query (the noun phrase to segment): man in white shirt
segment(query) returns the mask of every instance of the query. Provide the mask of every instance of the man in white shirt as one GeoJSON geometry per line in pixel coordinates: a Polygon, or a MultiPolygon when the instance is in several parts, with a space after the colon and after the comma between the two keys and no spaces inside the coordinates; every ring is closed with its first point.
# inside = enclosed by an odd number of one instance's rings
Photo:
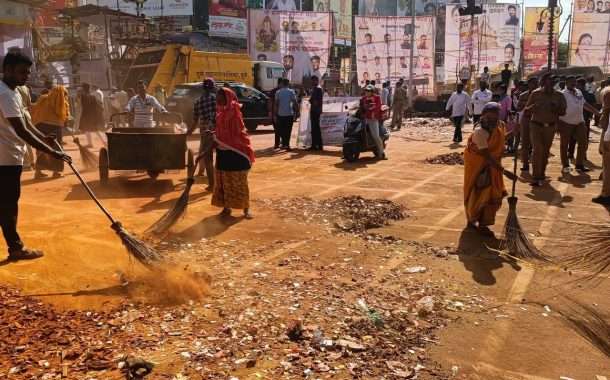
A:
{"type": "Polygon", "coordinates": [[[382,105],[389,106],[389,93],[390,95],[389,86],[389,82],[384,82],[382,85],[382,89],[380,94],[381,98],[382,105]]]}
{"type": "Polygon", "coordinates": [[[489,85],[491,77],[489,72],[489,68],[486,66],[484,69],[483,73],[481,73],[480,78],[480,82],[485,82],[489,85]]]}
{"type": "Polygon", "coordinates": [[[472,96],[470,110],[473,116],[473,123],[478,123],[480,119],[484,106],[492,100],[493,93],[487,88],[488,85],[486,81],[479,81],[480,89],[475,91],[472,96]]]}
{"type": "Polygon", "coordinates": [[[562,173],[570,173],[570,167],[568,155],[568,149],[571,138],[575,139],[578,147],[576,157],[576,169],[580,172],[587,172],[590,170],[584,167],[584,159],[586,155],[587,143],[587,133],[584,121],[583,109],[595,114],[598,113],[597,109],[585,101],[584,96],[580,90],[576,88],[576,77],[570,75],[566,80],[566,87],[562,92],[566,101],[567,106],[565,115],[559,117],[559,123],[558,127],[560,135],[560,155],[563,168],[562,173]]]}
{"type": "Polygon", "coordinates": [[[11,52],[6,55],[2,63],[3,79],[0,83],[0,226],[7,244],[10,261],[34,259],[42,257],[42,252],[25,248],[17,231],[18,205],[21,189],[20,182],[26,148],[26,143],[41,151],[51,155],[57,159],[71,162],[71,158],[63,152],[56,150],[45,144],[42,140],[44,136],[33,127],[29,118],[25,117],[25,111],[21,96],[15,88],[25,85],[30,74],[32,63],[31,59],[20,52],[11,52]]]}
{"type": "Polygon", "coordinates": [[[167,113],[168,111],[158,102],[156,98],[146,93],[146,83],[143,81],[139,81],[137,88],[138,94],[128,101],[127,111],[134,114],[134,127],[139,128],[154,128],[153,115],[154,110],[161,113],[167,113]]]}
{"type": "Polygon", "coordinates": [[[467,113],[471,101],[469,95],[464,91],[464,86],[462,83],[458,83],[455,92],[453,92],[447,103],[446,108],[447,111],[451,110],[451,114],[450,118],[454,124],[455,128],[453,142],[458,143],[462,142],[462,133],[461,128],[463,119],[467,113]]]}

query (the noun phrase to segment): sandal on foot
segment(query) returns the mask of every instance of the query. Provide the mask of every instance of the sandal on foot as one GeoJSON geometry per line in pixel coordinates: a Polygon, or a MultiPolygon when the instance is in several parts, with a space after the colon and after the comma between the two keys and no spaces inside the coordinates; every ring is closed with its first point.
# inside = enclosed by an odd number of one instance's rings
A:
{"type": "Polygon", "coordinates": [[[43,252],[41,251],[24,248],[23,249],[15,251],[9,252],[9,255],[8,260],[10,261],[31,260],[40,258],[44,256],[43,252]]]}

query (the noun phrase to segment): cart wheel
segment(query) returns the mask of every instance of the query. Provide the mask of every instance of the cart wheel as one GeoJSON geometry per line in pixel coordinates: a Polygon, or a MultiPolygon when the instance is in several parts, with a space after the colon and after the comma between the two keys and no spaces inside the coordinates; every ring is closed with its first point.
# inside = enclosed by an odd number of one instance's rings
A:
{"type": "Polygon", "coordinates": [[[187,149],[187,167],[186,165],[187,171],[187,177],[194,175],[194,170],[195,166],[194,155],[191,149],[187,149]]]}
{"type": "Polygon", "coordinates": [[[99,169],[100,183],[103,184],[107,184],[109,177],[109,160],[108,153],[106,148],[101,148],[101,149],[99,153],[99,165],[98,163],[99,169]]]}

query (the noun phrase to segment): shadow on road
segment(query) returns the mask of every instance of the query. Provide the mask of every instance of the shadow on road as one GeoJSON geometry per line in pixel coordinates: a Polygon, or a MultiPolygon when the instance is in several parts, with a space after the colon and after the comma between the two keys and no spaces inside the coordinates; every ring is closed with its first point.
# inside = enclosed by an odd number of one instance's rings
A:
{"type": "MultiPolygon", "coordinates": [[[[124,199],[150,197],[158,199],[164,194],[174,191],[178,186],[182,186],[181,183],[175,183],[170,179],[159,179],[155,180],[147,177],[140,177],[136,179],[123,177],[117,177],[108,179],[108,183],[103,185],[97,180],[87,182],[98,199],[124,199]]],[[[89,195],[80,183],[75,183],[70,190],[65,199],[67,201],[89,199],[89,195]]]]}
{"type": "Polygon", "coordinates": [[[542,201],[547,203],[547,205],[552,205],[556,207],[563,208],[565,207],[564,203],[569,203],[573,201],[573,196],[562,196],[560,192],[556,189],[549,183],[541,187],[532,187],[531,193],[525,194],[526,197],[532,200],[537,201],[542,201]],[[559,203],[556,202],[556,197],[561,196],[559,203]]]}
{"type": "Polygon", "coordinates": [[[175,238],[188,241],[198,241],[204,238],[210,238],[221,234],[226,231],[232,226],[242,221],[244,218],[241,214],[241,210],[233,210],[234,214],[240,213],[240,217],[230,216],[211,215],[205,218],[198,223],[178,233],[168,235],[168,239],[175,239],[175,238]]]}
{"type": "Polygon", "coordinates": [[[501,268],[505,263],[511,265],[516,271],[521,269],[515,261],[500,256],[492,250],[496,250],[500,249],[502,241],[495,237],[483,236],[473,229],[466,228],[461,232],[458,244],[458,255],[466,270],[472,273],[473,280],[482,285],[490,286],[496,284],[496,279],[493,273],[496,270],[501,268]]]}
{"type": "Polygon", "coordinates": [[[379,159],[372,157],[365,157],[361,158],[354,162],[349,162],[344,160],[333,165],[337,168],[342,169],[348,171],[353,171],[359,169],[368,167],[368,166],[377,164],[379,161],[379,159]]]}

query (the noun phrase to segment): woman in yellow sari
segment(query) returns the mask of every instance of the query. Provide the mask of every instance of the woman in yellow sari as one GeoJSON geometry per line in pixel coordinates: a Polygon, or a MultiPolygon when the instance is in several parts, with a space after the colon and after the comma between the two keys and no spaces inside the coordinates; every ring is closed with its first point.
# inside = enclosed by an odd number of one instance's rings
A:
{"type": "MultiPolygon", "coordinates": [[[[49,90],[46,94],[40,96],[36,103],[32,104],[31,109],[31,116],[34,126],[42,133],[50,139],[55,138],[61,145],[63,136],[63,129],[70,116],[70,110],[67,90],[64,86],[56,85],[49,90]]],[[[60,167],[63,168],[63,164],[59,161],[52,158],[38,151],[35,178],[42,178],[47,176],[41,170],[46,169],[53,170],[55,178],[60,176],[60,167]]]]}
{"type": "Polygon", "coordinates": [[[484,106],[479,124],[475,128],[474,132],[469,138],[464,154],[465,171],[464,176],[464,202],[469,228],[474,228],[484,234],[493,235],[488,226],[495,224],[495,215],[501,206],[503,197],[507,195],[503,179],[503,169],[501,165],[501,160],[504,150],[506,135],[504,122],[499,120],[500,104],[492,102],[484,106]]]}

